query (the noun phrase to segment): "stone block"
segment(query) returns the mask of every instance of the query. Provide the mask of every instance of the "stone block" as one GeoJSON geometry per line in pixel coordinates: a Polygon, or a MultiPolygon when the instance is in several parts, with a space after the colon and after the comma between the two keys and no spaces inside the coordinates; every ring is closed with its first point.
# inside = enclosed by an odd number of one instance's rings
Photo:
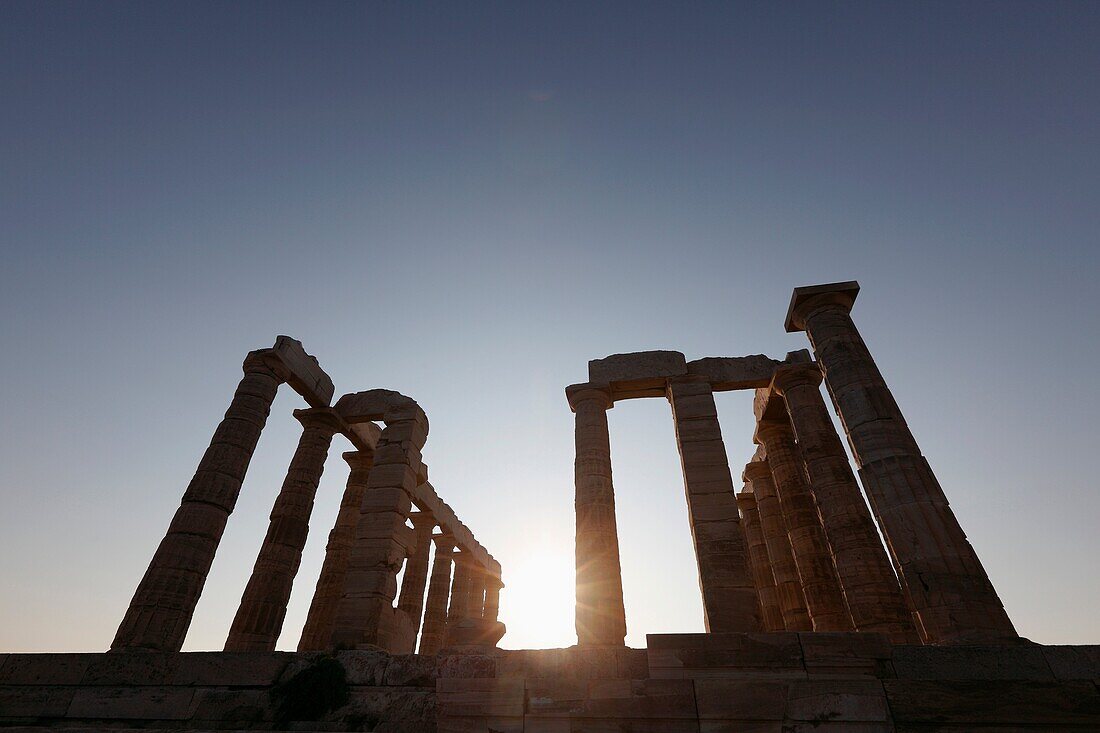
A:
{"type": "Polygon", "coordinates": [[[892,658],[893,667],[898,679],[952,680],[1053,680],[1054,676],[1039,646],[1018,645],[998,645],[994,646],[899,646],[894,648],[892,658]]]}
{"type": "Polygon", "coordinates": [[[1040,648],[1053,674],[1057,679],[1066,680],[1100,680],[1100,646],[1088,645],[1076,646],[1045,646],[1040,648]]]}
{"type": "Polygon", "coordinates": [[[699,721],[719,719],[742,723],[756,721],[782,721],[785,716],[789,683],[782,681],[770,681],[713,678],[709,679],[695,679],[694,684],[699,721]]]}
{"type": "Polygon", "coordinates": [[[67,718],[86,719],[155,720],[185,720],[191,718],[191,707],[195,692],[191,687],[152,686],[148,687],[103,687],[81,687],[75,691],[67,714],[67,718]]]}
{"type": "Polygon", "coordinates": [[[847,722],[877,722],[886,723],[891,720],[884,690],[880,681],[871,679],[830,679],[826,680],[804,680],[792,682],[788,691],[786,714],[788,720],[808,722],[847,722]]]}
{"type": "Polygon", "coordinates": [[[360,685],[377,686],[382,685],[386,670],[391,658],[389,654],[381,651],[348,650],[335,653],[335,658],[344,668],[348,685],[360,685]]]}
{"type": "Polygon", "coordinates": [[[321,368],[316,358],[306,353],[301,343],[291,337],[280,335],[271,350],[273,354],[283,365],[285,372],[283,376],[291,387],[297,392],[314,408],[329,406],[334,393],[334,386],[331,379],[321,368]]]}
{"type": "Polygon", "coordinates": [[[385,670],[383,684],[387,686],[426,687],[434,687],[438,676],[438,657],[409,654],[392,656],[385,670]]]}
{"type": "Polygon", "coordinates": [[[418,688],[389,687],[385,688],[354,687],[350,690],[348,704],[325,716],[325,720],[337,721],[342,723],[337,730],[364,730],[417,733],[432,729],[436,716],[435,691],[418,688]]]}
{"type": "Polygon", "coordinates": [[[176,667],[180,654],[145,652],[130,653],[124,651],[101,655],[91,660],[81,681],[82,685],[136,686],[168,684],[176,667]]]}
{"type": "Polygon", "coordinates": [[[798,634],[792,632],[756,633],[725,632],[705,634],[652,634],[647,636],[650,677],[665,678],[747,677],[765,675],[772,677],[799,678],[806,676],[798,634]]]}
{"type": "Polygon", "coordinates": [[[65,716],[70,706],[71,701],[77,688],[60,686],[14,686],[6,685],[0,686],[0,721],[13,718],[59,718],[65,716]]]}
{"type": "Polygon", "coordinates": [[[80,684],[87,669],[92,661],[103,656],[102,654],[13,654],[8,655],[0,669],[0,685],[73,685],[80,684]]]}
{"type": "Polygon", "coordinates": [[[260,687],[274,684],[291,661],[302,656],[284,652],[249,652],[245,653],[223,652],[189,652],[179,654],[169,680],[171,685],[231,686],[240,687],[255,686],[260,687]]]}
{"type": "Polygon", "coordinates": [[[742,357],[712,357],[695,360],[686,364],[687,374],[705,377],[714,391],[722,391],[759,388],[764,388],[769,385],[775,368],[781,363],[764,355],[753,355],[742,357]]]}
{"type": "Polygon", "coordinates": [[[870,633],[842,633],[804,632],[799,634],[807,672],[811,677],[821,675],[850,676],[893,677],[893,672],[890,663],[893,648],[885,635],[870,633]]]}
{"type": "MultiPolygon", "coordinates": [[[[900,727],[905,724],[980,726],[1014,725],[1024,730],[1028,725],[1044,731],[1061,730],[1068,726],[1095,727],[1100,723],[1100,695],[1092,682],[1051,682],[995,680],[922,680],[901,679],[883,681],[894,722],[900,727]]],[[[940,727],[930,728],[939,731],[940,727]]]]}
{"type": "Polygon", "coordinates": [[[446,717],[455,718],[463,717],[502,718],[518,717],[522,723],[525,705],[525,684],[522,678],[502,679],[472,679],[440,678],[436,684],[437,701],[440,718],[446,717]]]}
{"type": "Polygon", "coordinates": [[[466,717],[456,717],[440,714],[437,720],[435,729],[437,733],[524,733],[524,716],[466,717]]]}
{"type": "Polygon", "coordinates": [[[236,728],[253,727],[259,723],[272,720],[274,716],[274,702],[269,691],[265,689],[198,688],[194,692],[190,716],[194,725],[208,725],[212,728],[236,728]]]}
{"type": "Polygon", "coordinates": [[[686,374],[686,359],[682,353],[673,351],[647,351],[612,355],[602,359],[590,361],[588,367],[590,383],[602,383],[611,385],[613,399],[624,399],[639,397],[663,396],[665,391],[665,383],[668,377],[681,376],[686,374]]]}

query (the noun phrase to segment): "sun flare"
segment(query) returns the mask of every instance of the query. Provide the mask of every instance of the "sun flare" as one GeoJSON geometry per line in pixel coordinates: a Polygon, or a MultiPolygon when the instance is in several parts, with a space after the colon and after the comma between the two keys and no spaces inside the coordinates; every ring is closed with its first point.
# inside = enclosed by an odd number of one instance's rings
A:
{"type": "Polygon", "coordinates": [[[510,648],[549,648],[570,646],[576,643],[574,623],[575,575],[573,554],[570,547],[567,551],[545,550],[526,555],[511,563],[505,579],[507,587],[501,597],[501,620],[507,624],[508,632],[502,644],[510,648]]]}

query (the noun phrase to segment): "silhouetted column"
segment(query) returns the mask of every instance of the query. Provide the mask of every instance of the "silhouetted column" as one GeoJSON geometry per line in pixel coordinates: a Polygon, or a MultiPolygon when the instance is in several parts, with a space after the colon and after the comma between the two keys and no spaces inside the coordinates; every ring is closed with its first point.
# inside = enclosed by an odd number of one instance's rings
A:
{"type": "Polygon", "coordinates": [[[503,583],[500,577],[493,575],[488,575],[484,606],[482,618],[491,621],[497,621],[499,614],[499,600],[500,592],[503,587],[503,583]]]}
{"type": "Polygon", "coordinates": [[[672,408],[681,463],[703,599],[705,628],[709,632],[762,630],[760,607],[750,565],[748,546],[739,517],[732,479],[710,384],[706,379],[670,379],[666,393],[672,408]]]}
{"type": "Polygon", "coordinates": [[[432,537],[436,547],[428,593],[419,650],[420,654],[435,654],[442,646],[447,621],[448,601],[451,590],[451,575],[452,555],[455,547],[453,535],[443,534],[432,537]]]}
{"type": "Polygon", "coordinates": [[[342,596],[351,550],[360,516],[363,499],[373,461],[373,451],[343,452],[343,458],[351,467],[335,524],[329,535],[325,558],[297,650],[301,651],[319,651],[331,649],[337,606],[342,596]]]}
{"type": "Polygon", "coordinates": [[[814,364],[783,366],[776,370],[772,385],[774,391],[783,396],[833,557],[834,563],[856,631],[885,633],[894,644],[916,644],[920,642],[899,586],[868,509],[819,390],[821,372],[814,364]]]}
{"type": "Polygon", "coordinates": [[[794,441],[794,437],[788,420],[760,420],[757,429],[757,440],[764,444],[801,581],[808,611],[815,631],[852,631],[853,627],[841,590],[824,530],[821,524],[811,491],[804,476],[801,456],[794,441]]]}
{"type": "Polygon", "coordinates": [[[228,518],[237,500],[246,471],[278,388],[284,377],[277,364],[262,351],[250,353],[243,363],[244,376],[191,481],[164,537],[135,593],[111,646],[112,650],[141,649],[160,651],[180,651],[228,518]]]}
{"type": "Polygon", "coordinates": [[[754,494],[747,489],[738,493],[737,502],[742,514],[741,522],[746,536],[752,569],[764,623],[764,629],[768,631],[784,631],[785,626],[781,610],[778,603],[777,589],[759,519],[754,494]]]}
{"type": "Polygon", "coordinates": [[[415,530],[416,545],[406,564],[397,608],[407,614],[412,624],[412,635],[414,639],[420,628],[425,599],[424,595],[428,571],[431,537],[436,524],[434,517],[429,512],[413,513],[411,520],[415,530]]]}
{"type": "Polygon", "coordinates": [[[920,450],[874,360],[849,314],[859,289],[855,281],[795,289],[786,324],[788,331],[806,330],[853,451],[862,480],[913,611],[917,614],[922,638],[928,643],[976,643],[1017,639],[1017,634],[977,555],[958,522],[936,478],[920,450]]]}
{"type": "Polygon", "coordinates": [[[412,507],[412,494],[418,484],[418,474],[422,468],[421,450],[427,437],[427,417],[414,402],[408,400],[403,406],[389,411],[375,450],[374,461],[364,496],[342,597],[338,605],[332,640],[335,645],[355,648],[361,645],[377,646],[387,650],[404,643],[396,626],[393,603],[397,592],[397,576],[414,542],[413,530],[405,524],[412,507]]]}
{"type": "Polygon", "coordinates": [[[454,566],[454,575],[452,583],[450,601],[447,614],[447,623],[448,631],[444,637],[444,645],[448,643],[451,627],[461,621],[469,617],[469,606],[474,567],[473,562],[465,552],[461,551],[453,554],[454,566]]]}
{"type": "Polygon", "coordinates": [[[624,645],[626,630],[611,464],[610,445],[606,410],[613,405],[608,387],[592,384],[570,386],[566,391],[570,406],[576,416],[575,502],[576,520],[576,627],[579,644],[606,645],[624,645]]]}
{"type": "Polygon", "coordinates": [[[269,526],[225,644],[225,651],[273,651],[281,631],[295,576],[298,570],[306,541],[315,497],[333,435],[343,427],[331,408],[313,408],[294,412],[304,429],[279,494],[271,511],[269,526]]]}
{"type": "Polygon", "coordinates": [[[769,463],[764,460],[746,464],[742,478],[751,486],[771,569],[775,580],[779,607],[782,614],[785,629],[789,631],[813,631],[813,625],[808,612],[802,584],[793,554],[787,528],[780,506],[769,463]]]}

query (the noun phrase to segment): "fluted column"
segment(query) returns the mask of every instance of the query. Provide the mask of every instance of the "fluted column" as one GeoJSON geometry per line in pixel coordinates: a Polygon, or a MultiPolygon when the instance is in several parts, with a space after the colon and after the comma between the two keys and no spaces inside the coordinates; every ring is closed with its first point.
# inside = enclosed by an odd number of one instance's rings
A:
{"type": "Polygon", "coordinates": [[[566,391],[571,408],[576,416],[575,504],[576,520],[576,602],[575,621],[579,644],[624,645],[626,627],[611,467],[610,443],[606,410],[613,406],[607,386],[584,384],[570,386],[566,391]]]}
{"type": "Polygon", "coordinates": [[[760,420],[757,429],[757,439],[764,444],[801,581],[808,611],[815,631],[854,631],[833,563],[830,548],[816,508],[812,492],[805,479],[802,459],[795,442],[788,420],[760,420]]]}
{"type": "Polygon", "coordinates": [[[833,557],[834,563],[856,631],[885,633],[895,644],[916,644],[920,642],[910,614],[882,543],[819,390],[821,371],[811,363],[779,367],[774,375],[772,386],[776,393],[783,396],[833,557]]]}
{"type": "Polygon", "coordinates": [[[750,566],[748,544],[739,517],[733,483],[710,384],[704,379],[669,379],[666,394],[672,407],[678,447],[680,455],[703,602],[705,628],[709,632],[762,630],[761,612],[750,566]]]}
{"type": "Polygon", "coordinates": [[[352,546],[360,515],[363,498],[373,461],[373,452],[365,451],[344,452],[342,458],[349,464],[351,470],[348,477],[335,524],[330,532],[325,557],[297,651],[319,651],[332,649],[332,638],[337,606],[342,595],[352,546]]]}
{"type": "Polygon", "coordinates": [[[775,579],[772,571],[753,493],[747,488],[737,494],[737,503],[741,513],[741,521],[747,540],[749,556],[765,629],[767,631],[784,631],[785,625],[779,604],[775,579]]]}
{"type": "Polygon", "coordinates": [[[427,438],[427,417],[414,402],[408,400],[389,412],[375,450],[374,463],[364,495],[342,596],[338,605],[332,640],[335,645],[351,648],[368,645],[390,650],[405,643],[396,619],[393,603],[397,593],[397,576],[414,543],[413,530],[405,524],[412,507],[412,493],[418,484],[418,475],[422,469],[421,449],[427,438]]]}
{"type": "Polygon", "coordinates": [[[743,473],[744,480],[751,486],[771,569],[775,580],[779,607],[782,614],[785,629],[789,631],[813,631],[813,625],[808,612],[802,584],[794,557],[786,524],[780,506],[769,463],[765,460],[747,464],[743,473]]]}
{"type": "Polygon", "coordinates": [[[416,545],[406,564],[397,608],[407,614],[412,624],[412,636],[414,640],[420,629],[425,600],[425,588],[427,580],[431,539],[432,533],[437,523],[431,513],[421,512],[412,514],[411,520],[415,530],[415,539],[416,545]]]}
{"type": "Polygon", "coordinates": [[[451,588],[451,576],[452,556],[455,546],[453,536],[445,533],[432,538],[436,545],[435,553],[429,585],[419,649],[420,654],[435,654],[442,646],[447,620],[448,604],[451,588]]]}
{"type": "Polygon", "coordinates": [[[281,631],[293,585],[307,537],[315,497],[333,435],[343,427],[331,408],[314,408],[306,410],[296,410],[293,415],[303,424],[303,431],[280,492],[271,511],[269,526],[225,644],[225,651],[273,651],[281,631]]]}
{"type": "Polygon", "coordinates": [[[977,643],[1017,639],[1017,634],[978,557],[959,524],[935,476],[921,452],[893,396],[849,314],[859,289],[857,283],[849,282],[795,289],[787,321],[787,331],[806,330],[848,437],[860,475],[913,611],[917,614],[921,636],[928,643],[977,643]]]}
{"type": "Polygon", "coordinates": [[[264,351],[250,353],[243,365],[244,373],[223,420],[219,425],[147,570],[136,590],[111,646],[111,650],[140,649],[160,651],[180,651],[228,518],[237,500],[246,471],[278,388],[285,378],[279,367],[264,351]]]}
{"type": "Polygon", "coordinates": [[[448,628],[460,621],[469,617],[470,593],[473,580],[474,564],[466,552],[455,552],[453,556],[455,570],[452,583],[450,601],[448,606],[447,619],[448,628]]]}
{"type": "Polygon", "coordinates": [[[487,578],[487,584],[482,618],[488,621],[497,621],[499,614],[499,600],[500,592],[503,587],[503,583],[500,577],[490,574],[487,578]]]}

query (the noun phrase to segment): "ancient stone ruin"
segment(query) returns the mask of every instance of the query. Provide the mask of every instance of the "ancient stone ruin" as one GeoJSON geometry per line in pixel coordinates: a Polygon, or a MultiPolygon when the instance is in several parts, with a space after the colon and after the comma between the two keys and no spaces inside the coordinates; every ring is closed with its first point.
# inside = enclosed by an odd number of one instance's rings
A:
{"type": "Polygon", "coordinates": [[[812,347],[776,360],[761,355],[688,359],[675,350],[619,354],[589,362],[587,381],[565,389],[576,420],[576,646],[562,650],[503,650],[496,647],[506,630],[498,618],[501,567],[430,485],[422,455],[428,436],[428,417],[413,399],[383,388],[350,393],[332,403],[334,384],[298,341],[285,337],[248,356],[236,391],[106,654],[0,654],[0,726],[100,730],[117,728],[429,731],[520,733],[610,732],[1007,731],[1100,730],[1100,646],[1040,646],[1019,637],[850,315],[860,287],[849,282],[794,289],[785,329],[806,332],[812,347]],[[627,648],[607,413],[617,401],[653,397],[669,400],[680,455],[704,612],[705,634],[648,634],[646,649],[627,648]],[[293,413],[304,426],[223,652],[181,653],[181,646],[276,391],[285,382],[310,405],[293,413]],[[348,481],[297,652],[275,652],[325,459],[337,433],[350,441],[348,481]],[[754,389],[755,444],[738,490],[727,459],[713,393],[754,389]],[[854,473],[820,387],[824,383],[858,468],[854,473]]]}

